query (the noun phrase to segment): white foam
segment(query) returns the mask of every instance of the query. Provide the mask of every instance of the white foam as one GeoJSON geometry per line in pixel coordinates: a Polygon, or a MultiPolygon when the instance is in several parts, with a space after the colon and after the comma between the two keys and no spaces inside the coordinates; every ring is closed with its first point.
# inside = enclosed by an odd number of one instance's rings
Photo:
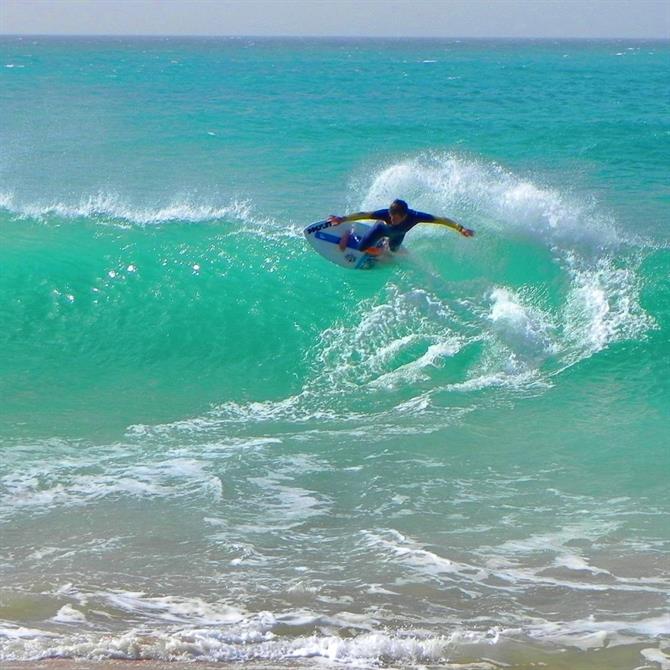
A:
{"type": "Polygon", "coordinates": [[[364,629],[354,636],[317,633],[307,636],[279,637],[271,631],[278,624],[298,628],[317,625],[327,628],[333,626],[356,628],[360,617],[344,613],[337,619],[317,617],[310,613],[295,612],[276,617],[270,613],[263,613],[235,624],[216,628],[195,628],[161,631],[129,631],[124,634],[62,636],[54,640],[36,635],[24,640],[0,641],[0,659],[13,661],[49,658],[71,658],[101,661],[108,659],[179,661],[242,662],[261,661],[282,663],[310,659],[332,662],[348,667],[366,668],[383,662],[420,664],[442,662],[456,644],[481,642],[495,643],[496,639],[485,633],[466,633],[458,631],[450,635],[432,636],[423,631],[399,631],[395,633],[364,629]]]}
{"type": "MultiPolygon", "coordinates": [[[[69,658],[100,661],[110,659],[177,661],[244,662],[266,662],[289,663],[309,659],[332,662],[348,667],[376,667],[380,664],[438,664],[445,667],[471,668],[500,667],[503,662],[491,660],[489,666],[483,658],[471,665],[449,664],[448,659],[460,656],[482,656],[482,645],[492,647],[511,640],[528,640],[586,650],[653,639],[668,629],[668,616],[632,622],[609,620],[597,621],[595,617],[562,623],[531,622],[519,628],[483,628],[479,630],[447,625],[445,633],[436,635],[424,630],[377,630],[363,617],[346,611],[335,617],[326,617],[299,610],[275,615],[269,612],[223,621],[215,627],[197,627],[130,630],[124,633],[61,635],[30,629],[0,628],[0,660],[11,661],[37,660],[47,658],[69,658]],[[279,625],[297,630],[311,626],[324,630],[310,635],[279,635],[272,631],[279,625]],[[344,628],[350,633],[343,636],[327,632],[335,628],[344,628]]],[[[649,647],[641,650],[642,657],[665,670],[669,658],[662,648],[649,647]]]]}
{"type": "Polygon", "coordinates": [[[610,258],[602,258],[595,263],[588,266],[571,254],[567,259],[569,270],[573,277],[573,283],[568,295],[563,315],[565,322],[565,334],[567,342],[579,348],[582,352],[595,353],[614,341],[637,338],[655,326],[654,319],[641,308],[638,297],[640,292],[639,279],[630,267],[618,267],[610,258]]]}
{"type": "Polygon", "coordinates": [[[58,634],[37,629],[20,626],[6,622],[0,622],[0,660],[3,660],[3,648],[20,647],[24,645],[16,644],[16,641],[23,640],[31,641],[40,638],[57,638],[58,634]]]}
{"type": "MultiPolygon", "coordinates": [[[[389,389],[408,384],[415,384],[428,378],[426,368],[437,367],[444,359],[454,356],[461,348],[461,343],[459,339],[454,338],[454,340],[438,342],[430,345],[420,357],[387,373],[383,374],[372,380],[367,384],[372,388],[383,387],[389,389]]],[[[412,407],[416,408],[418,404],[414,403],[412,407]]]]}
{"type": "Polygon", "coordinates": [[[14,200],[14,196],[9,193],[5,192],[0,194],[0,209],[10,210],[14,200]]]}
{"type": "Polygon", "coordinates": [[[591,566],[589,561],[581,556],[571,553],[566,553],[558,556],[554,559],[554,564],[558,567],[564,567],[574,571],[585,571],[593,574],[612,575],[609,571],[593,566],[591,566]]]}
{"type": "Polygon", "coordinates": [[[565,525],[553,531],[540,532],[521,539],[512,539],[491,547],[487,546],[482,548],[484,551],[500,555],[507,555],[516,556],[520,554],[527,555],[552,551],[558,554],[565,553],[565,545],[569,542],[573,542],[577,539],[585,539],[593,541],[615,531],[621,524],[617,522],[606,522],[601,519],[596,519],[592,521],[576,522],[565,525]]]}
{"type": "Polygon", "coordinates": [[[516,175],[497,164],[464,158],[454,154],[428,153],[393,165],[376,174],[372,183],[366,189],[362,204],[363,209],[374,209],[402,194],[416,209],[435,210],[468,220],[475,218],[497,231],[533,236],[546,244],[562,243],[570,248],[577,243],[585,243],[591,248],[602,248],[604,244],[618,246],[622,239],[611,217],[604,216],[591,204],[569,197],[550,187],[539,186],[528,179],[516,175]]]}
{"type": "Polygon", "coordinates": [[[175,221],[194,223],[231,219],[265,226],[271,223],[269,220],[257,217],[252,213],[252,206],[249,200],[233,199],[227,204],[220,205],[201,203],[187,197],[151,207],[134,205],[115,194],[102,192],[82,197],[77,201],[63,201],[57,200],[29,203],[21,202],[11,193],[0,193],[0,207],[19,217],[42,220],[48,217],[59,217],[67,219],[80,218],[91,218],[111,222],[146,225],[167,223],[175,221]]]}
{"type": "Polygon", "coordinates": [[[381,548],[390,556],[416,571],[423,574],[433,576],[442,576],[455,575],[466,576],[468,580],[480,581],[488,577],[489,571],[480,567],[452,560],[427,549],[422,545],[392,528],[378,531],[363,531],[362,535],[367,546],[374,548],[381,548]]]}
{"type": "Polygon", "coordinates": [[[143,615],[154,621],[161,621],[194,625],[209,625],[214,626],[238,623],[244,620],[244,615],[241,610],[226,603],[210,603],[200,598],[189,598],[173,596],[157,597],[148,596],[141,592],[118,591],[97,592],[89,595],[90,599],[103,600],[107,605],[130,613],[143,615]]]}
{"type": "Polygon", "coordinates": [[[456,354],[465,344],[464,338],[458,334],[454,316],[446,303],[425,289],[403,288],[390,284],[381,296],[362,305],[358,314],[343,324],[335,324],[323,334],[321,346],[315,350],[319,373],[309,386],[317,392],[329,389],[361,388],[365,385],[392,388],[402,383],[411,384],[425,378],[430,369],[440,365],[441,361],[456,354]]]}
{"type": "Polygon", "coordinates": [[[33,513],[44,513],[58,506],[78,506],[105,498],[125,496],[140,498],[169,497],[198,494],[205,495],[209,498],[220,498],[222,491],[221,480],[208,472],[208,465],[196,459],[176,456],[163,458],[160,462],[133,463],[127,460],[133,448],[113,445],[100,450],[94,448],[82,449],[81,454],[45,462],[39,451],[35,455],[33,460],[25,453],[21,463],[7,473],[0,476],[0,516],[7,516],[28,508],[33,513]]]}
{"type": "Polygon", "coordinates": [[[490,319],[496,331],[513,350],[515,354],[531,358],[536,365],[548,356],[557,353],[559,347],[555,339],[555,326],[551,321],[549,315],[531,304],[525,304],[520,295],[506,288],[497,287],[492,290],[490,295],[491,303],[490,319]]]}
{"type": "Polygon", "coordinates": [[[650,578],[621,577],[610,571],[591,564],[591,560],[580,553],[572,546],[577,539],[595,542],[619,528],[620,523],[607,521],[596,517],[593,521],[567,524],[553,532],[541,532],[524,538],[511,540],[492,546],[486,545],[478,548],[476,554],[482,558],[492,575],[510,584],[527,589],[536,586],[552,586],[576,591],[613,592],[665,593],[670,585],[670,580],[661,576],[650,578]],[[563,577],[554,577],[549,568],[565,568],[573,573],[563,577]],[[588,579],[591,574],[600,579],[588,579]]]}
{"type": "Polygon", "coordinates": [[[657,663],[661,670],[670,670],[670,654],[665,653],[662,649],[654,648],[641,649],[641,654],[644,659],[652,663],[657,663]]]}
{"type": "MultiPolygon", "coordinates": [[[[619,620],[600,620],[593,616],[583,619],[555,623],[551,622],[546,622],[535,625],[531,624],[524,627],[524,634],[531,638],[563,646],[570,646],[585,650],[630,643],[667,636],[670,629],[670,613],[664,615],[633,621],[619,620]]],[[[511,630],[505,633],[512,634],[511,630]]]]}
{"type": "Polygon", "coordinates": [[[446,390],[455,392],[468,393],[495,388],[504,388],[514,390],[545,389],[550,388],[551,384],[547,380],[543,379],[537,370],[527,370],[522,367],[518,367],[516,359],[511,355],[504,365],[504,371],[490,373],[474,374],[469,380],[447,385],[446,390]]]}
{"type": "Polygon", "coordinates": [[[255,528],[274,529],[281,529],[285,530],[299,526],[310,518],[326,514],[333,504],[332,500],[324,495],[295,486],[290,486],[280,483],[285,476],[280,473],[265,477],[249,478],[249,482],[255,484],[259,490],[255,498],[262,500],[260,517],[255,528]]]}
{"type": "Polygon", "coordinates": [[[73,624],[81,624],[86,622],[86,616],[80,611],[69,605],[63,605],[52,619],[52,620],[58,623],[73,624]]]}

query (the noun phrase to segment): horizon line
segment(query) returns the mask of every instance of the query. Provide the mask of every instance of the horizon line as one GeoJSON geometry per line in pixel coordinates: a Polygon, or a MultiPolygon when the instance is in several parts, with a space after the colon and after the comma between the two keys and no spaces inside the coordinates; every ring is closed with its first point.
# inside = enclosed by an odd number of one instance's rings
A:
{"type": "Polygon", "coordinates": [[[0,32],[0,37],[92,37],[115,38],[181,38],[194,39],[198,38],[211,39],[219,38],[228,39],[339,39],[401,40],[403,39],[424,41],[433,40],[533,40],[559,41],[564,40],[594,40],[598,41],[619,40],[637,40],[670,41],[670,37],[648,36],[556,36],[539,35],[535,36],[494,35],[484,36],[458,36],[438,35],[434,36],[416,35],[332,35],[310,34],[301,35],[289,34],[208,34],[200,33],[186,34],[164,33],[75,33],[64,32],[44,33],[6,33],[0,32]]]}

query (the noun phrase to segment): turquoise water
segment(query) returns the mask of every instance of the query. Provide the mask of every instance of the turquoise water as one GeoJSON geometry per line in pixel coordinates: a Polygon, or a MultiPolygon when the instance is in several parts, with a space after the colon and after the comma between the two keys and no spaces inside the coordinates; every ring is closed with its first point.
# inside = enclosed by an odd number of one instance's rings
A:
{"type": "Polygon", "coordinates": [[[666,668],[670,663],[669,555],[670,251],[670,46],[668,42],[578,42],[56,38],[11,37],[0,40],[0,660],[54,657],[229,661],[373,667],[520,667],[572,658],[572,666],[620,668],[666,668]],[[449,216],[478,231],[472,240],[429,225],[407,235],[405,256],[367,273],[342,270],[310,251],[300,231],[331,213],[383,207],[397,196],[419,209],[449,216]]]}

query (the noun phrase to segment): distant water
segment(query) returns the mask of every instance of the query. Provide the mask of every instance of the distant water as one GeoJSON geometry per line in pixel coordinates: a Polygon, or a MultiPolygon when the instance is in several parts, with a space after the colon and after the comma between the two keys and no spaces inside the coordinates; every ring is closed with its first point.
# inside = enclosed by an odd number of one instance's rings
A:
{"type": "Polygon", "coordinates": [[[58,39],[13,37],[0,40],[0,661],[53,657],[231,661],[359,667],[579,667],[670,668],[670,46],[669,42],[353,41],[218,39],[58,39]],[[386,206],[396,196],[423,210],[453,217],[478,231],[472,241],[431,225],[412,230],[396,264],[368,272],[344,271],[309,251],[301,228],[332,213],[386,206]]]}

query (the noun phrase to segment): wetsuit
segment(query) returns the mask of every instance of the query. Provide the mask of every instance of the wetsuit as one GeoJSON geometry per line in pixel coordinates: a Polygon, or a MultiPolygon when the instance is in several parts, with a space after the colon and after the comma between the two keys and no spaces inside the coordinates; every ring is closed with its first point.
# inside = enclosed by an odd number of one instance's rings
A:
{"type": "Polygon", "coordinates": [[[396,251],[402,243],[406,233],[412,228],[419,223],[428,222],[434,222],[436,217],[427,213],[409,209],[406,216],[402,222],[396,225],[391,225],[391,219],[388,209],[380,209],[371,213],[371,218],[379,221],[360,240],[358,244],[358,249],[364,249],[374,246],[378,241],[384,237],[389,237],[389,247],[391,251],[396,251]]]}

